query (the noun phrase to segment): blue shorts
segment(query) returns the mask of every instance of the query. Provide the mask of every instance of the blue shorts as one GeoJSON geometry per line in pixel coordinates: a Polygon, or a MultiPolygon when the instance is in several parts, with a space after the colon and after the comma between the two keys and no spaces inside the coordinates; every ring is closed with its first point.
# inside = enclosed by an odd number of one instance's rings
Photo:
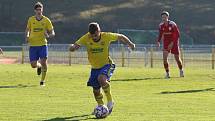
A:
{"type": "Polygon", "coordinates": [[[49,57],[48,56],[48,46],[46,45],[42,46],[30,46],[29,50],[29,54],[30,62],[39,60],[40,59],[49,57]]]}
{"type": "Polygon", "coordinates": [[[115,64],[106,64],[106,65],[99,69],[91,69],[91,74],[89,79],[87,83],[87,86],[90,86],[94,88],[95,89],[100,89],[101,87],[98,81],[98,76],[101,74],[106,75],[108,80],[109,81],[111,77],[112,76],[115,69],[115,64]]]}

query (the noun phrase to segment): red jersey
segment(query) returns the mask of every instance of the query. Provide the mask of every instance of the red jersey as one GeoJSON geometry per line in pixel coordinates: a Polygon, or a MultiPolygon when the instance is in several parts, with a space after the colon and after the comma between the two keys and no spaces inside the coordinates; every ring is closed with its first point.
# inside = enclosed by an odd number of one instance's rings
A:
{"type": "Polygon", "coordinates": [[[171,21],[168,21],[168,24],[163,23],[165,22],[160,23],[159,28],[159,33],[158,42],[162,41],[160,40],[163,39],[163,44],[165,45],[169,45],[171,41],[172,42],[173,40],[174,44],[178,44],[180,33],[178,28],[175,22],[171,21]]]}

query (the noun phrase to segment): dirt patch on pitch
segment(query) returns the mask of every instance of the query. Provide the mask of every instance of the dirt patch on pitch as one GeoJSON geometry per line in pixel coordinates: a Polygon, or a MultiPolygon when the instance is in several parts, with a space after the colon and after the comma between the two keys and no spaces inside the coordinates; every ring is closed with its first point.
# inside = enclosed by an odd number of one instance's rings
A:
{"type": "Polygon", "coordinates": [[[13,64],[18,63],[18,59],[16,58],[5,57],[1,57],[0,60],[0,64],[13,64]]]}

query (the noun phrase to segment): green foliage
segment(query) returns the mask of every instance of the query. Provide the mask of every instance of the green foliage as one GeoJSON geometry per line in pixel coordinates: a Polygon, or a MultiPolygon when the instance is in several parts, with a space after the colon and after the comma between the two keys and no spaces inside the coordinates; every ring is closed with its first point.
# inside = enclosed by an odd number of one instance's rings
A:
{"type": "MultiPolygon", "coordinates": [[[[203,1],[199,0],[167,0],[163,1],[157,0],[111,0],[107,1],[103,0],[99,0],[95,1],[89,0],[43,0],[41,1],[44,5],[44,14],[50,18],[53,22],[56,32],[56,37],[49,42],[52,43],[70,43],[75,41],[82,35],[87,32],[87,27],[89,22],[95,21],[101,23],[102,30],[107,31],[112,31],[116,32],[118,28],[125,29],[133,29],[152,30],[156,30],[161,20],[160,13],[162,10],[166,10],[170,12],[170,19],[176,22],[181,30],[190,36],[194,39],[194,44],[215,44],[214,27],[214,22],[215,2],[207,0],[203,1]]],[[[0,16],[1,14],[0,20],[1,26],[0,31],[24,31],[25,29],[28,17],[34,15],[33,6],[36,0],[19,0],[19,2],[12,0],[0,0],[1,9],[0,16]]]]}

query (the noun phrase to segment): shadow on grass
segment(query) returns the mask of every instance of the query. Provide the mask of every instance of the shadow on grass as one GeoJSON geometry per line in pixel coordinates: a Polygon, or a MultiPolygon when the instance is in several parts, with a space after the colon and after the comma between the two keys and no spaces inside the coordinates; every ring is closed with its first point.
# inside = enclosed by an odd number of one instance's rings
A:
{"type": "Polygon", "coordinates": [[[165,91],[158,94],[174,94],[187,93],[193,93],[204,92],[211,91],[215,91],[214,88],[206,88],[208,89],[194,90],[190,90],[176,91],[165,91]]]}
{"type": "Polygon", "coordinates": [[[123,81],[138,81],[151,80],[163,79],[165,78],[132,78],[134,79],[130,78],[132,79],[112,79],[110,80],[114,82],[123,81]]]}
{"type": "Polygon", "coordinates": [[[11,88],[25,88],[32,87],[36,87],[36,85],[29,85],[17,84],[19,85],[11,86],[0,86],[0,89],[11,88]]]}
{"type": "Polygon", "coordinates": [[[84,114],[86,115],[82,115],[67,117],[57,117],[52,119],[42,120],[45,121],[81,121],[85,120],[96,119],[95,117],[91,117],[90,118],[91,114],[84,114]]]}

